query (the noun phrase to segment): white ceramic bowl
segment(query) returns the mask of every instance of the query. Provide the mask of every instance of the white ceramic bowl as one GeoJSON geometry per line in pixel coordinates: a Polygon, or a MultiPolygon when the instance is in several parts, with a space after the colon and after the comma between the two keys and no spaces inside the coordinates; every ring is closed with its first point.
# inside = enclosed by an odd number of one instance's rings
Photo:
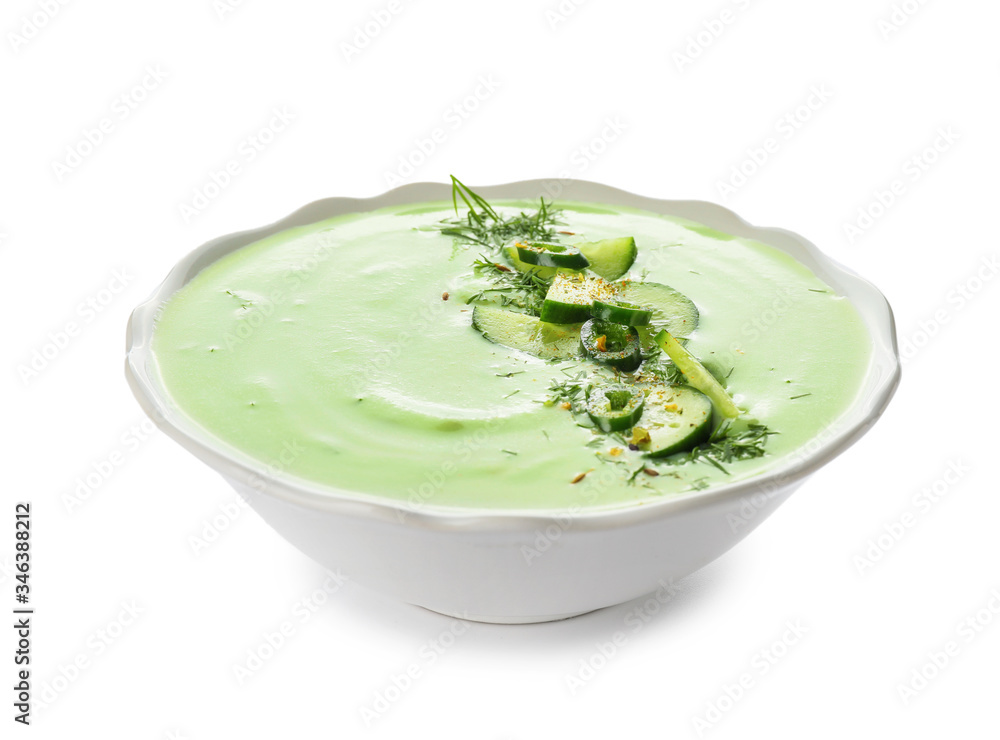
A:
{"type": "Polygon", "coordinates": [[[873,342],[869,372],[856,402],[835,425],[777,469],[755,478],[637,507],[597,512],[536,511],[524,512],[433,507],[407,508],[407,504],[269,474],[263,463],[218,442],[171,403],[160,382],[150,344],[155,316],[161,305],[206,265],[245,245],[282,230],[343,214],[402,204],[451,199],[451,185],[425,183],[408,185],[370,199],[331,198],[314,202],[272,225],[221,237],[201,246],[179,262],[151,297],[132,312],[127,331],[126,377],[141,406],[168,435],[219,472],[273,528],[300,550],[328,568],[340,568],[356,582],[441,613],[489,622],[522,623],[561,619],[636,598],[700,568],[726,552],[774,511],[804,480],[862,436],[884,411],[898,384],[900,372],[891,308],[877,288],[822,254],[814,245],[789,231],[751,226],[726,208],[706,202],[654,200],[588,181],[537,180],[474,189],[489,199],[554,197],[561,199],[629,206],[690,219],[727,233],[759,240],[792,255],[852,302],[862,316],[873,342]]]}

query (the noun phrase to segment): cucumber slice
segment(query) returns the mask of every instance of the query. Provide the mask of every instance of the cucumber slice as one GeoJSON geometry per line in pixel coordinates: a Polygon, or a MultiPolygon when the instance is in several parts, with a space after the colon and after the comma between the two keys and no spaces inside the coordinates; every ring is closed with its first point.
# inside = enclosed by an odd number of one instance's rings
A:
{"type": "Polygon", "coordinates": [[[641,425],[634,428],[632,440],[640,440],[636,446],[651,457],[663,457],[688,450],[708,440],[711,434],[713,409],[711,400],[698,390],[687,386],[669,386],[654,389],[646,398],[641,425]]]}
{"type": "Polygon", "coordinates": [[[631,326],[643,326],[649,324],[652,317],[652,309],[622,301],[610,300],[606,302],[596,298],[593,303],[591,313],[595,319],[631,326]]]}
{"type": "Polygon", "coordinates": [[[513,268],[522,273],[534,272],[540,277],[547,280],[553,278],[558,272],[557,268],[547,267],[542,267],[524,262],[519,258],[516,244],[512,244],[505,247],[503,251],[507,260],[513,268]]]}
{"type": "Polygon", "coordinates": [[[587,401],[586,409],[593,423],[605,433],[633,428],[642,416],[645,398],[644,392],[639,388],[623,384],[611,384],[592,391],[587,401]]]}
{"type": "Polygon", "coordinates": [[[597,362],[625,372],[630,372],[638,368],[642,361],[641,344],[636,328],[592,319],[584,323],[580,330],[581,346],[585,354],[597,362]]]}
{"type": "Polygon", "coordinates": [[[621,297],[625,302],[652,308],[652,314],[648,328],[639,331],[647,349],[652,346],[653,338],[657,332],[664,329],[679,337],[686,338],[697,328],[699,321],[699,312],[694,303],[685,295],[666,285],[653,282],[638,282],[630,281],[625,283],[621,297]]]}
{"type": "Polygon", "coordinates": [[[684,375],[690,385],[704,393],[712,402],[723,417],[728,418],[736,418],[741,412],[729,395],[716,378],[685,348],[666,330],[662,330],[655,336],[655,341],[668,355],[675,365],[684,375]]]}
{"type": "Polygon", "coordinates": [[[634,237],[621,237],[574,245],[589,261],[591,270],[598,275],[607,280],[618,280],[629,270],[638,255],[634,237]]]}
{"type": "Polygon", "coordinates": [[[557,274],[554,279],[546,295],[540,314],[542,321],[559,324],[580,323],[590,318],[592,304],[595,299],[609,299],[616,295],[619,287],[601,279],[575,274],[557,274]]]}
{"type": "Polygon", "coordinates": [[[555,326],[543,323],[536,317],[491,306],[478,305],[473,309],[472,326],[492,342],[516,350],[522,351],[545,360],[559,360],[578,358],[580,353],[580,326],[555,326]]]}
{"type": "Polygon", "coordinates": [[[587,258],[576,248],[558,244],[539,242],[516,243],[518,257],[521,262],[543,267],[562,268],[573,270],[581,270],[587,268],[590,264],[587,258]]]}

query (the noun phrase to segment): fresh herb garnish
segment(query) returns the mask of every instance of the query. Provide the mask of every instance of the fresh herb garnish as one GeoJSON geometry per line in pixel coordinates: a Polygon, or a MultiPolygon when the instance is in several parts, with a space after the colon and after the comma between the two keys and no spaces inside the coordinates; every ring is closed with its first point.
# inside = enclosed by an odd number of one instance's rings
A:
{"type": "Polygon", "coordinates": [[[587,393],[592,384],[585,371],[580,371],[578,374],[563,381],[553,380],[549,388],[549,396],[543,403],[547,406],[553,406],[559,404],[569,404],[571,410],[575,413],[583,410],[583,405],[586,400],[587,393]]]}
{"type": "Polygon", "coordinates": [[[625,437],[621,432],[612,432],[607,435],[620,443],[623,447],[627,448],[629,444],[628,440],[625,437]]]}
{"type": "Polygon", "coordinates": [[[724,473],[730,475],[723,465],[736,461],[757,458],[766,454],[765,446],[768,437],[776,433],[763,424],[751,424],[743,431],[735,432],[731,431],[731,425],[727,422],[716,429],[709,441],[695,447],[688,452],[665,458],[663,462],[670,465],[677,465],[692,462],[700,462],[712,465],[724,473]]]}
{"type": "Polygon", "coordinates": [[[534,213],[521,212],[513,216],[503,216],[487,201],[451,175],[453,203],[458,217],[460,198],[468,210],[464,218],[447,219],[434,226],[444,235],[451,236],[467,244],[498,250],[512,240],[519,239],[531,241],[552,241],[556,235],[555,226],[560,223],[560,212],[552,207],[543,198],[539,198],[539,207],[534,213]]]}
{"type": "Polygon", "coordinates": [[[797,395],[789,398],[791,399],[789,400],[794,400],[813,395],[810,393],[806,393],[804,394],[797,395]]]}
{"type": "MultiPolygon", "coordinates": [[[[500,251],[514,241],[549,242],[572,232],[557,229],[562,214],[541,197],[535,211],[521,211],[515,215],[506,215],[452,175],[452,197],[456,218],[443,220],[429,227],[455,239],[455,253],[475,245],[481,252],[473,265],[473,272],[491,284],[468,299],[468,303],[488,301],[538,317],[552,281],[540,276],[538,270],[520,271],[498,260],[500,251]],[[467,211],[460,214],[460,201],[467,211]]],[[[635,486],[643,474],[651,478],[662,474],[651,465],[661,464],[675,466],[691,462],[710,464],[729,476],[725,464],[764,456],[767,437],[775,433],[763,424],[755,423],[735,432],[728,421],[715,430],[710,439],[688,451],[661,459],[646,458],[640,444],[632,444],[623,434],[597,435],[585,446],[601,447],[612,440],[622,443],[607,454],[598,450],[596,456],[603,461],[618,464],[639,463],[626,480],[635,486]]],[[[544,405],[559,405],[572,412],[577,427],[594,429],[594,424],[584,412],[587,400],[598,374],[572,366],[561,368],[566,380],[552,380],[544,405]]],[[[673,362],[654,349],[633,379],[644,383],[688,385],[689,380],[673,362]]],[[[692,482],[692,490],[700,490],[710,484],[703,476],[692,482]]],[[[643,267],[638,282],[645,282],[650,272],[643,267]]],[[[586,475],[584,471],[571,480],[578,484],[586,475]]],[[[497,377],[511,377],[515,372],[497,373],[497,377]]],[[[503,449],[504,454],[517,455],[515,451],[503,449]]],[[[503,398],[509,398],[520,391],[514,390],[503,398]]],[[[722,380],[728,379],[733,371],[732,367],[722,380]]]]}
{"type": "Polygon", "coordinates": [[[648,359],[641,367],[641,373],[653,376],[656,380],[665,382],[671,384],[678,384],[682,385],[687,383],[684,375],[677,366],[670,361],[648,359]]]}
{"type": "Polygon", "coordinates": [[[635,468],[627,479],[627,483],[631,485],[635,485],[636,479],[646,468],[646,463],[644,462],[638,466],[640,467],[635,468]]]}
{"type": "Polygon", "coordinates": [[[485,276],[494,287],[482,290],[469,298],[468,303],[481,301],[492,295],[499,298],[502,307],[515,306],[532,315],[538,316],[550,285],[549,281],[539,277],[536,271],[522,273],[490,260],[484,254],[472,264],[474,272],[478,275],[485,276]]]}

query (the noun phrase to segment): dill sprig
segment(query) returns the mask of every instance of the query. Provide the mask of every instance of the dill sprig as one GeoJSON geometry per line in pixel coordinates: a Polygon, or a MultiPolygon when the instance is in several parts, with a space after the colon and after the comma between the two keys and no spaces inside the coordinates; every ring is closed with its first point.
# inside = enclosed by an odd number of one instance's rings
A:
{"type": "Polygon", "coordinates": [[[586,370],[582,371],[561,381],[553,379],[548,390],[549,394],[547,399],[543,403],[547,406],[553,406],[558,404],[569,403],[571,412],[577,413],[582,411],[592,384],[586,370]]]}
{"type": "Polygon", "coordinates": [[[535,270],[523,273],[492,261],[483,255],[472,264],[474,272],[487,278],[494,287],[482,290],[469,298],[469,303],[485,300],[492,294],[496,295],[502,306],[516,306],[533,315],[538,315],[550,285],[550,281],[540,278],[535,270]]]}
{"type": "Polygon", "coordinates": [[[766,443],[768,437],[777,433],[762,424],[749,424],[745,430],[733,432],[728,421],[716,429],[709,440],[685,453],[671,456],[662,461],[670,465],[678,465],[690,462],[700,462],[712,465],[727,475],[730,474],[723,465],[736,461],[757,458],[766,454],[766,443]]]}
{"type": "Polygon", "coordinates": [[[456,216],[459,216],[459,199],[467,207],[465,218],[445,219],[434,226],[444,235],[452,236],[470,245],[474,245],[492,250],[498,250],[512,240],[517,239],[532,241],[552,241],[556,235],[555,226],[560,223],[560,212],[540,197],[538,209],[532,213],[522,212],[514,216],[503,216],[481,196],[473,191],[452,175],[452,193],[456,216]]]}
{"type": "Polygon", "coordinates": [[[637,468],[633,469],[630,475],[626,481],[629,485],[635,485],[637,477],[646,470],[647,466],[646,462],[642,462],[637,468]]]}
{"type": "Polygon", "coordinates": [[[659,359],[650,358],[641,366],[641,375],[651,375],[658,381],[674,385],[683,385],[688,383],[683,373],[680,370],[672,361],[659,359]]]}

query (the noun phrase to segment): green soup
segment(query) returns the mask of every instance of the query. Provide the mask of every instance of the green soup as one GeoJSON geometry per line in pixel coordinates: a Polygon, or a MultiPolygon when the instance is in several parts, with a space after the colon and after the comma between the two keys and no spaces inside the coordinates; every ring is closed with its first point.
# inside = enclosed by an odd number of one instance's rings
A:
{"type": "Polygon", "coordinates": [[[275,474],[423,506],[529,509],[609,508],[631,506],[753,476],[786,462],[847,410],[858,392],[869,365],[870,339],[855,308],[800,263],[768,245],[723,234],[680,219],[637,210],[562,202],[564,227],[589,240],[634,235],[639,254],[630,274],[672,286],[692,299],[701,313],[699,328],[689,337],[687,349],[724,375],[730,393],[750,417],[772,429],[764,457],[730,462],[723,471],[701,462],[656,466],[656,477],[642,472],[642,456],[578,424],[561,405],[544,405],[550,385],[573,375],[582,361],[546,362],[489,342],[471,327],[472,307],[465,301],[485,285],[470,268],[479,253],[428,227],[454,215],[449,202],[357,213],[289,230],[241,248],[205,268],[167,302],[157,320],[152,345],[162,384],[180,409],[222,443],[250,455],[275,474]]]}

